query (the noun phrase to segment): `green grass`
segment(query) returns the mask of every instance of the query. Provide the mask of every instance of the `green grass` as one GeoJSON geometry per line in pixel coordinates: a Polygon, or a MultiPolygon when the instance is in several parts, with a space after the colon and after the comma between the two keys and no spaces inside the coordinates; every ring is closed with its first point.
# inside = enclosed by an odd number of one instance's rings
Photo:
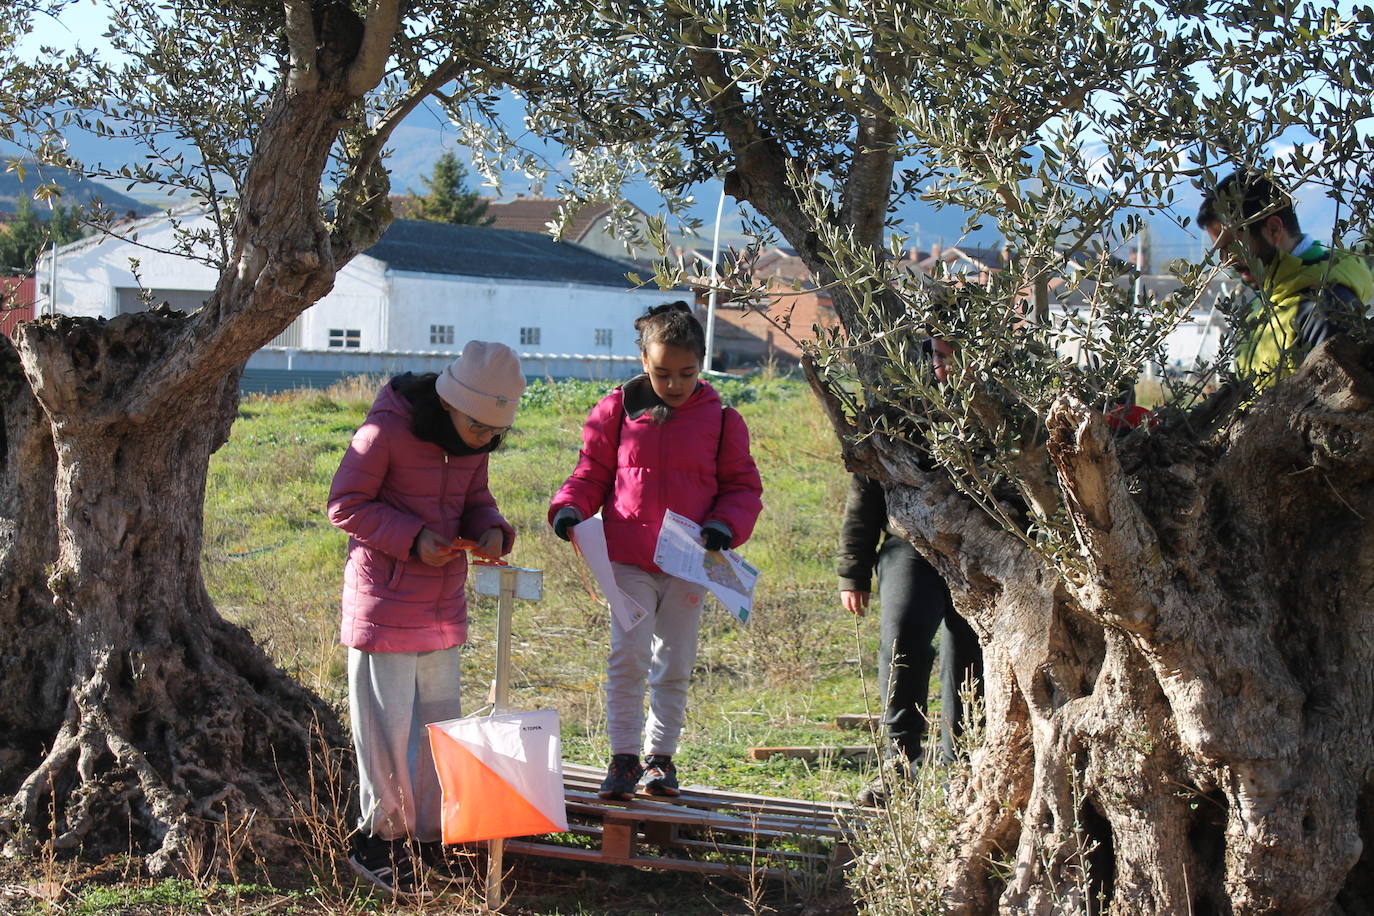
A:
{"type": "MultiPolygon", "coordinates": [[[[761,571],[752,620],[742,628],[713,599],[708,607],[678,763],[682,781],[756,794],[849,799],[869,777],[863,766],[849,762],[818,764],[778,758],[754,763],[746,756],[753,745],[861,744],[866,736],[833,728],[836,714],[865,711],[860,669],[872,691],[877,618],[856,622],[839,607],[833,560],[846,479],[833,433],[806,386],[786,378],[758,377],[721,383],[722,396],[744,414],[763,479],[765,508],[753,537],[740,552],[761,571]]],[[[354,429],[361,423],[381,380],[366,378],[320,392],[248,398],[228,442],[212,459],[206,503],[204,558],[207,586],[224,615],[247,626],[284,668],[342,709],[346,706],[345,652],[338,644],[338,604],[346,538],[326,521],[325,501],[332,476],[354,429]]],[[[556,708],[561,714],[566,759],[599,766],[607,755],[603,694],[609,611],[586,591],[589,582],[571,548],[552,534],[545,521],[548,501],[576,463],[582,420],[606,387],[605,383],[532,383],[509,442],[491,458],[491,486],[501,508],[518,532],[513,563],[545,570],[545,599],[516,604],[511,701],[518,708],[556,708]]],[[[495,599],[470,595],[469,641],[463,655],[464,709],[470,713],[483,706],[494,665],[495,599]]],[[[581,912],[565,903],[550,912],[581,912]]]]}
{"type": "Polygon", "coordinates": [[[282,894],[273,888],[251,884],[230,885],[200,883],[180,878],[168,878],[157,882],[110,885],[90,885],[74,895],[75,903],[62,911],[77,916],[120,916],[133,913],[221,912],[227,907],[240,906],[250,912],[265,898],[283,901],[282,894]]]}

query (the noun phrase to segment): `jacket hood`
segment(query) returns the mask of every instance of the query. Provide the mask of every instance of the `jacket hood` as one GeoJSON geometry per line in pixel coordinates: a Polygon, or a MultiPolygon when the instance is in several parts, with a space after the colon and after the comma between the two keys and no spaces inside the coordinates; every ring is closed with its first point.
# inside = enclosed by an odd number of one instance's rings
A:
{"type": "Polygon", "coordinates": [[[408,423],[412,415],[412,407],[410,403],[397,389],[395,382],[407,376],[403,375],[391,380],[382,388],[369,411],[369,414],[382,413],[390,413],[405,418],[408,423]]]}

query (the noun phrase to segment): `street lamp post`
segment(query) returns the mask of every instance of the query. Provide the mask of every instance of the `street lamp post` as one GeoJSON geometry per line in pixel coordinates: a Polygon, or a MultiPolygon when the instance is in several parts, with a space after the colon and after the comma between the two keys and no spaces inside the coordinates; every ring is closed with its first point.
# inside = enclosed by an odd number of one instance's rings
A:
{"type": "Polygon", "coordinates": [[[717,268],[720,228],[725,200],[725,191],[722,185],[715,220],[709,275],[711,287],[708,295],[707,320],[705,335],[705,350],[704,373],[712,372],[715,323],[715,313],[718,295],[717,268]]]}

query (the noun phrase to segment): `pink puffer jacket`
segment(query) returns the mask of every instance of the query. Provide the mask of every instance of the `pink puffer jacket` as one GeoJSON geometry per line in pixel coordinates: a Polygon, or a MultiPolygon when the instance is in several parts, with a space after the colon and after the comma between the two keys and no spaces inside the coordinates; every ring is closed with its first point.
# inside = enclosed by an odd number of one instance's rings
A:
{"type": "Polygon", "coordinates": [[[420,440],[412,433],[410,403],[389,384],[378,395],[365,422],[354,435],[333,480],[328,505],[330,522],[350,535],[343,590],[341,641],[351,647],[374,652],[419,652],[449,648],[466,641],[467,611],[464,590],[467,573],[466,553],[442,568],[430,567],[410,553],[422,525],[447,538],[477,538],[494,526],[503,529],[507,551],[514,542],[514,531],[499,512],[488,488],[488,454],[452,455],[439,445],[420,440]]]}
{"type": "Polygon", "coordinates": [[[749,434],[743,418],[732,408],[723,408],[717,392],[703,381],[691,397],[660,425],[646,414],[632,420],[624,414],[622,388],[615,389],[592,409],[583,427],[584,444],[577,467],[554,497],[549,514],[550,522],[561,507],[572,506],[586,519],[601,510],[611,560],[633,564],[651,572],[660,571],[652,561],[665,509],[670,509],[699,523],[716,520],[730,528],[735,548],[749,539],[762,506],[760,476],[749,450],[749,434]]]}

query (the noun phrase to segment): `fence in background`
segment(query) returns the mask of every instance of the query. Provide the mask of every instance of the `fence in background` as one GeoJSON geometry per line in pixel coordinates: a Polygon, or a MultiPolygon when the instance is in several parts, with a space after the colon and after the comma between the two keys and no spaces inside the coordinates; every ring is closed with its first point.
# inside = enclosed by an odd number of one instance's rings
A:
{"type": "MultiPolygon", "coordinates": [[[[258,351],[248,361],[241,384],[243,393],[271,393],[299,388],[325,388],[345,378],[363,375],[389,377],[409,371],[414,373],[441,372],[457,355],[450,351],[370,351],[335,349],[304,349],[268,346],[258,351]]],[[[632,377],[642,371],[639,357],[596,354],[566,354],[520,353],[524,373],[531,378],[619,380],[632,377]]]]}

